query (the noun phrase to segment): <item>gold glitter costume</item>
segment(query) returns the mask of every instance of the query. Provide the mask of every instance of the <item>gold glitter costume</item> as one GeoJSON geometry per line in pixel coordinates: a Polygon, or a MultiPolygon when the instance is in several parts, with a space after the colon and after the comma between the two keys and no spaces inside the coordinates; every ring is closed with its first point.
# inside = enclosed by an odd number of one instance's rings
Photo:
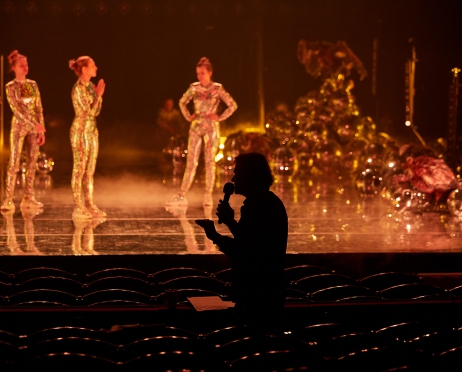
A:
{"type": "Polygon", "coordinates": [[[96,94],[94,84],[91,82],[86,83],[79,79],[75,84],[72,90],[72,100],[75,113],[75,117],[71,127],[70,134],[71,145],[73,153],[73,170],[71,182],[75,206],[82,210],[87,209],[98,211],[93,202],[94,175],[98,152],[98,131],[96,125],[96,118],[100,113],[102,105],[102,97],[96,94]]]}
{"type": "Polygon", "coordinates": [[[36,169],[36,165],[39,152],[39,146],[37,142],[38,132],[34,129],[37,124],[44,126],[44,122],[43,111],[40,94],[37,83],[33,80],[27,79],[20,81],[16,79],[6,84],[6,93],[7,99],[13,113],[10,135],[10,146],[11,154],[7,170],[6,189],[6,202],[10,201],[12,203],[16,178],[19,169],[21,154],[24,142],[26,142],[27,167],[24,191],[24,201],[34,200],[34,182],[36,169]]]}
{"type": "Polygon", "coordinates": [[[187,162],[182,184],[180,190],[180,195],[184,196],[189,189],[193,181],[198,163],[202,142],[204,142],[205,184],[205,190],[206,194],[211,194],[213,190],[215,175],[215,157],[218,149],[219,141],[219,121],[225,120],[232,115],[237,108],[237,104],[221,84],[213,82],[205,87],[198,82],[191,84],[180,100],[179,105],[180,109],[187,121],[191,122],[189,132],[187,162]],[[216,114],[216,112],[221,99],[228,106],[218,118],[218,120],[209,119],[208,115],[216,114]],[[192,116],[187,107],[187,105],[192,99],[194,103],[194,111],[195,117],[192,121],[192,116]]]}

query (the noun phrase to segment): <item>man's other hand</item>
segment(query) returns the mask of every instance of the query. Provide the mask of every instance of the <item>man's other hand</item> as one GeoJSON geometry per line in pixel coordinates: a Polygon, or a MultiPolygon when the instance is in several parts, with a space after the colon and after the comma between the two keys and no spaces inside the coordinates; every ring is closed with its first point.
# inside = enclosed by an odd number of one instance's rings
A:
{"type": "Polygon", "coordinates": [[[208,219],[197,219],[199,220],[195,220],[195,223],[203,228],[206,235],[208,239],[212,240],[216,239],[219,235],[217,231],[216,230],[215,225],[213,221],[208,219]]]}

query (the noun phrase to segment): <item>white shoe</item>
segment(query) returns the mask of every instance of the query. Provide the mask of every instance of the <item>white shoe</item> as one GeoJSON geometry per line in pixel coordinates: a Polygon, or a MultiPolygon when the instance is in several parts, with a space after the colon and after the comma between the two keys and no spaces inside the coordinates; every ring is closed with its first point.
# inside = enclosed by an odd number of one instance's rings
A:
{"type": "Polygon", "coordinates": [[[165,203],[168,206],[181,206],[188,205],[188,202],[185,196],[177,195],[170,200],[165,203]]]}
{"type": "Polygon", "coordinates": [[[213,205],[213,201],[212,194],[206,193],[205,195],[204,193],[203,205],[205,206],[209,206],[213,205]]]}
{"type": "Polygon", "coordinates": [[[84,207],[76,207],[73,212],[72,215],[72,219],[80,220],[85,219],[90,219],[92,218],[92,214],[84,207]]]}
{"type": "Polygon", "coordinates": [[[93,218],[102,218],[107,216],[107,213],[103,211],[102,211],[95,205],[94,204],[86,206],[87,209],[91,214],[93,218]]]}
{"type": "Polygon", "coordinates": [[[13,211],[14,213],[15,207],[13,200],[14,199],[5,199],[2,204],[0,209],[3,211],[13,211]]]}
{"type": "Polygon", "coordinates": [[[20,208],[23,209],[39,209],[43,208],[43,203],[39,202],[33,198],[29,199],[23,199],[20,205],[20,208]]]}

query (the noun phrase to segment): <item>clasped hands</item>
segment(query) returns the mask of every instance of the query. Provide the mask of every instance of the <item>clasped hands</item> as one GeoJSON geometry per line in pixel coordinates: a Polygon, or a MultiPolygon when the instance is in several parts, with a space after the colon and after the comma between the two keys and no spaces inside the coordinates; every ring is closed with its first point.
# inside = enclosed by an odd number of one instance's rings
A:
{"type": "Polygon", "coordinates": [[[103,79],[100,79],[97,84],[95,88],[94,87],[95,93],[99,96],[103,96],[105,89],[105,83],[103,79]]]}
{"type": "MultiPolygon", "coordinates": [[[[223,223],[227,225],[234,221],[234,210],[230,206],[228,202],[224,202],[220,199],[216,214],[220,223],[223,223]]],[[[216,229],[215,225],[213,221],[208,219],[199,219],[195,220],[196,224],[197,224],[203,228],[207,238],[211,240],[215,240],[219,235],[216,229]]]]}

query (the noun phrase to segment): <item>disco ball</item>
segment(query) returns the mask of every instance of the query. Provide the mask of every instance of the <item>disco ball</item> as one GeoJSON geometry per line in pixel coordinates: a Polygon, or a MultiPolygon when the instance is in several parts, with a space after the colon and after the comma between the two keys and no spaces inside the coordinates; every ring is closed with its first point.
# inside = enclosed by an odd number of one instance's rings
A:
{"type": "Polygon", "coordinates": [[[374,141],[376,134],[376,125],[372,119],[373,118],[367,117],[362,117],[359,122],[358,127],[358,131],[361,135],[363,137],[370,141],[374,141]]]}
{"type": "Polygon", "coordinates": [[[230,134],[226,139],[223,150],[223,152],[227,157],[230,156],[234,159],[238,156],[241,151],[242,137],[242,131],[238,131],[238,132],[230,134]]]}
{"type": "Polygon", "coordinates": [[[403,173],[401,166],[401,160],[398,152],[392,150],[387,152],[386,152],[382,160],[382,175],[384,176],[388,176],[392,174],[398,174],[403,173]]]}
{"type": "Polygon", "coordinates": [[[292,176],[294,172],[294,156],[291,150],[284,146],[278,148],[273,152],[272,157],[272,161],[273,165],[274,173],[280,176],[292,176]]]}
{"type": "Polygon", "coordinates": [[[362,138],[355,138],[346,145],[343,152],[343,165],[345,169],[351,172],[355,172],[359,166],[363,166],[365,162],[364,151],[365,148],[368,143],[368,141],[362,138]]]}
{"type": "Polygon", "coordinates": [[[326,127],[322,121],[320,120],[308,120],[305,125],[303,129],[304,133],[308,139],[314,142],[321,140],[327,139],[328,135],[328,131],[326,127]]]}
{"type": "Polygon", "coordinates": [[[234,158],[230,155],[226,156],[223,157],[223,158],[219,160],[218,165],[223,171],[231,171],[233,170],[235,166],[235,162],[234,158]]]}
{"type": "Polygon", "coordinates": [[[432,211],[433,209],[433,198],[431,194],[423,192],[416,190],[413,195],[413,205],[417,210],[421,212],[425,212],[432,211]]]}
{"type": "Polygon", "coordinates": [[[265,130],[268,137],[277,139],[281,143],[287,142],[292,136],[295,129],[295,125],[294,120],[291,114],[284,112],[277,111],[268,114],[265,125],[265,130]]]}
{"type": "Polygon", "coordinates": [[[309,139],[306,135],[301,134],[292,138],[288,141],[286,146],[296,155],[300,153],[305,153],[310,152],[313,145],[314,145],[314,141],[309,139]]]}
{"type": "MultiPolygon", "coordinates": [[[[299,113],[311,114],[312,112],[316,110],[318,103],[318,92],[316,91],[312,91],[301,97],[297,100],[295,107],[295,111],[297,112],[297,121],[299,118],[299,113]]],[[[305,115],[300,115],[303,116],[305,115]]]]}
{"type": "Polygon", "coordinates": [[[371,143],[367,145],[366,145],[364,149],[364,153],[366,158],[366,160],[370,165],[377,166],[382,166],[382,162],[385,152],[385,146],[379,143],[371,143]]]}
{"type": "Polygon", "coordinates": [[[342,156],[342,149],[340,145],[335,140],[329,139],[325,139],[317,142],[313,147],[312,153],[314,157],[314,165],[319,169],[326,172],[335,170],[339,168],[341,164],[342,156]]]}
{"type": "Polygon", "coordinates": [[[355,180],[355,186],[361,197],[373,196],[379,194],[381,190],[382,182],[382,178],[379,171],[373,168],[367,168],[358,174],[355,180]]]}
{"type": "Polygon", "coordinates": [[[399,192],[395,193],[392,198],[392,200],[397,211],[400,211],[405,210],[411,207],[413,203],[414,195],[414,191],[410,189],[404,189],[399,192]]]}
{"type": "Polygon", "coordinates": [[[308,177],[309,176],[314,163],[313,158],[309,153],[304,152],[300,152],[297,156],[297,162],[298,166],[297,171],[297,177],[300,179],[304,179],[308,177]]]}
{"type": "Polygon", "coordinates": [[[46,174],[50,173],[53,170],[54,166],[54,162],[53,158],[49,157],[44,153],[40,153],[37,160],[37,170],[39,173],[46,174]]]}
{"type": "Polygon", "coordinates": [[[462,217],[462,189],[456,189],[451,192],[448,197],[447,201],[447,205],[449,210],[451,214],[458,217],[462,217]]]}
{"type": "Polygon", "coordinates": [[[345,119],[339,120],[335,123],[335,130],[341,143],[346,143],[350,142],[356,138],[354,137],[358,137],[358,131],[357,124],[354,119],[355,118],[349,118],[345,119]]]}

